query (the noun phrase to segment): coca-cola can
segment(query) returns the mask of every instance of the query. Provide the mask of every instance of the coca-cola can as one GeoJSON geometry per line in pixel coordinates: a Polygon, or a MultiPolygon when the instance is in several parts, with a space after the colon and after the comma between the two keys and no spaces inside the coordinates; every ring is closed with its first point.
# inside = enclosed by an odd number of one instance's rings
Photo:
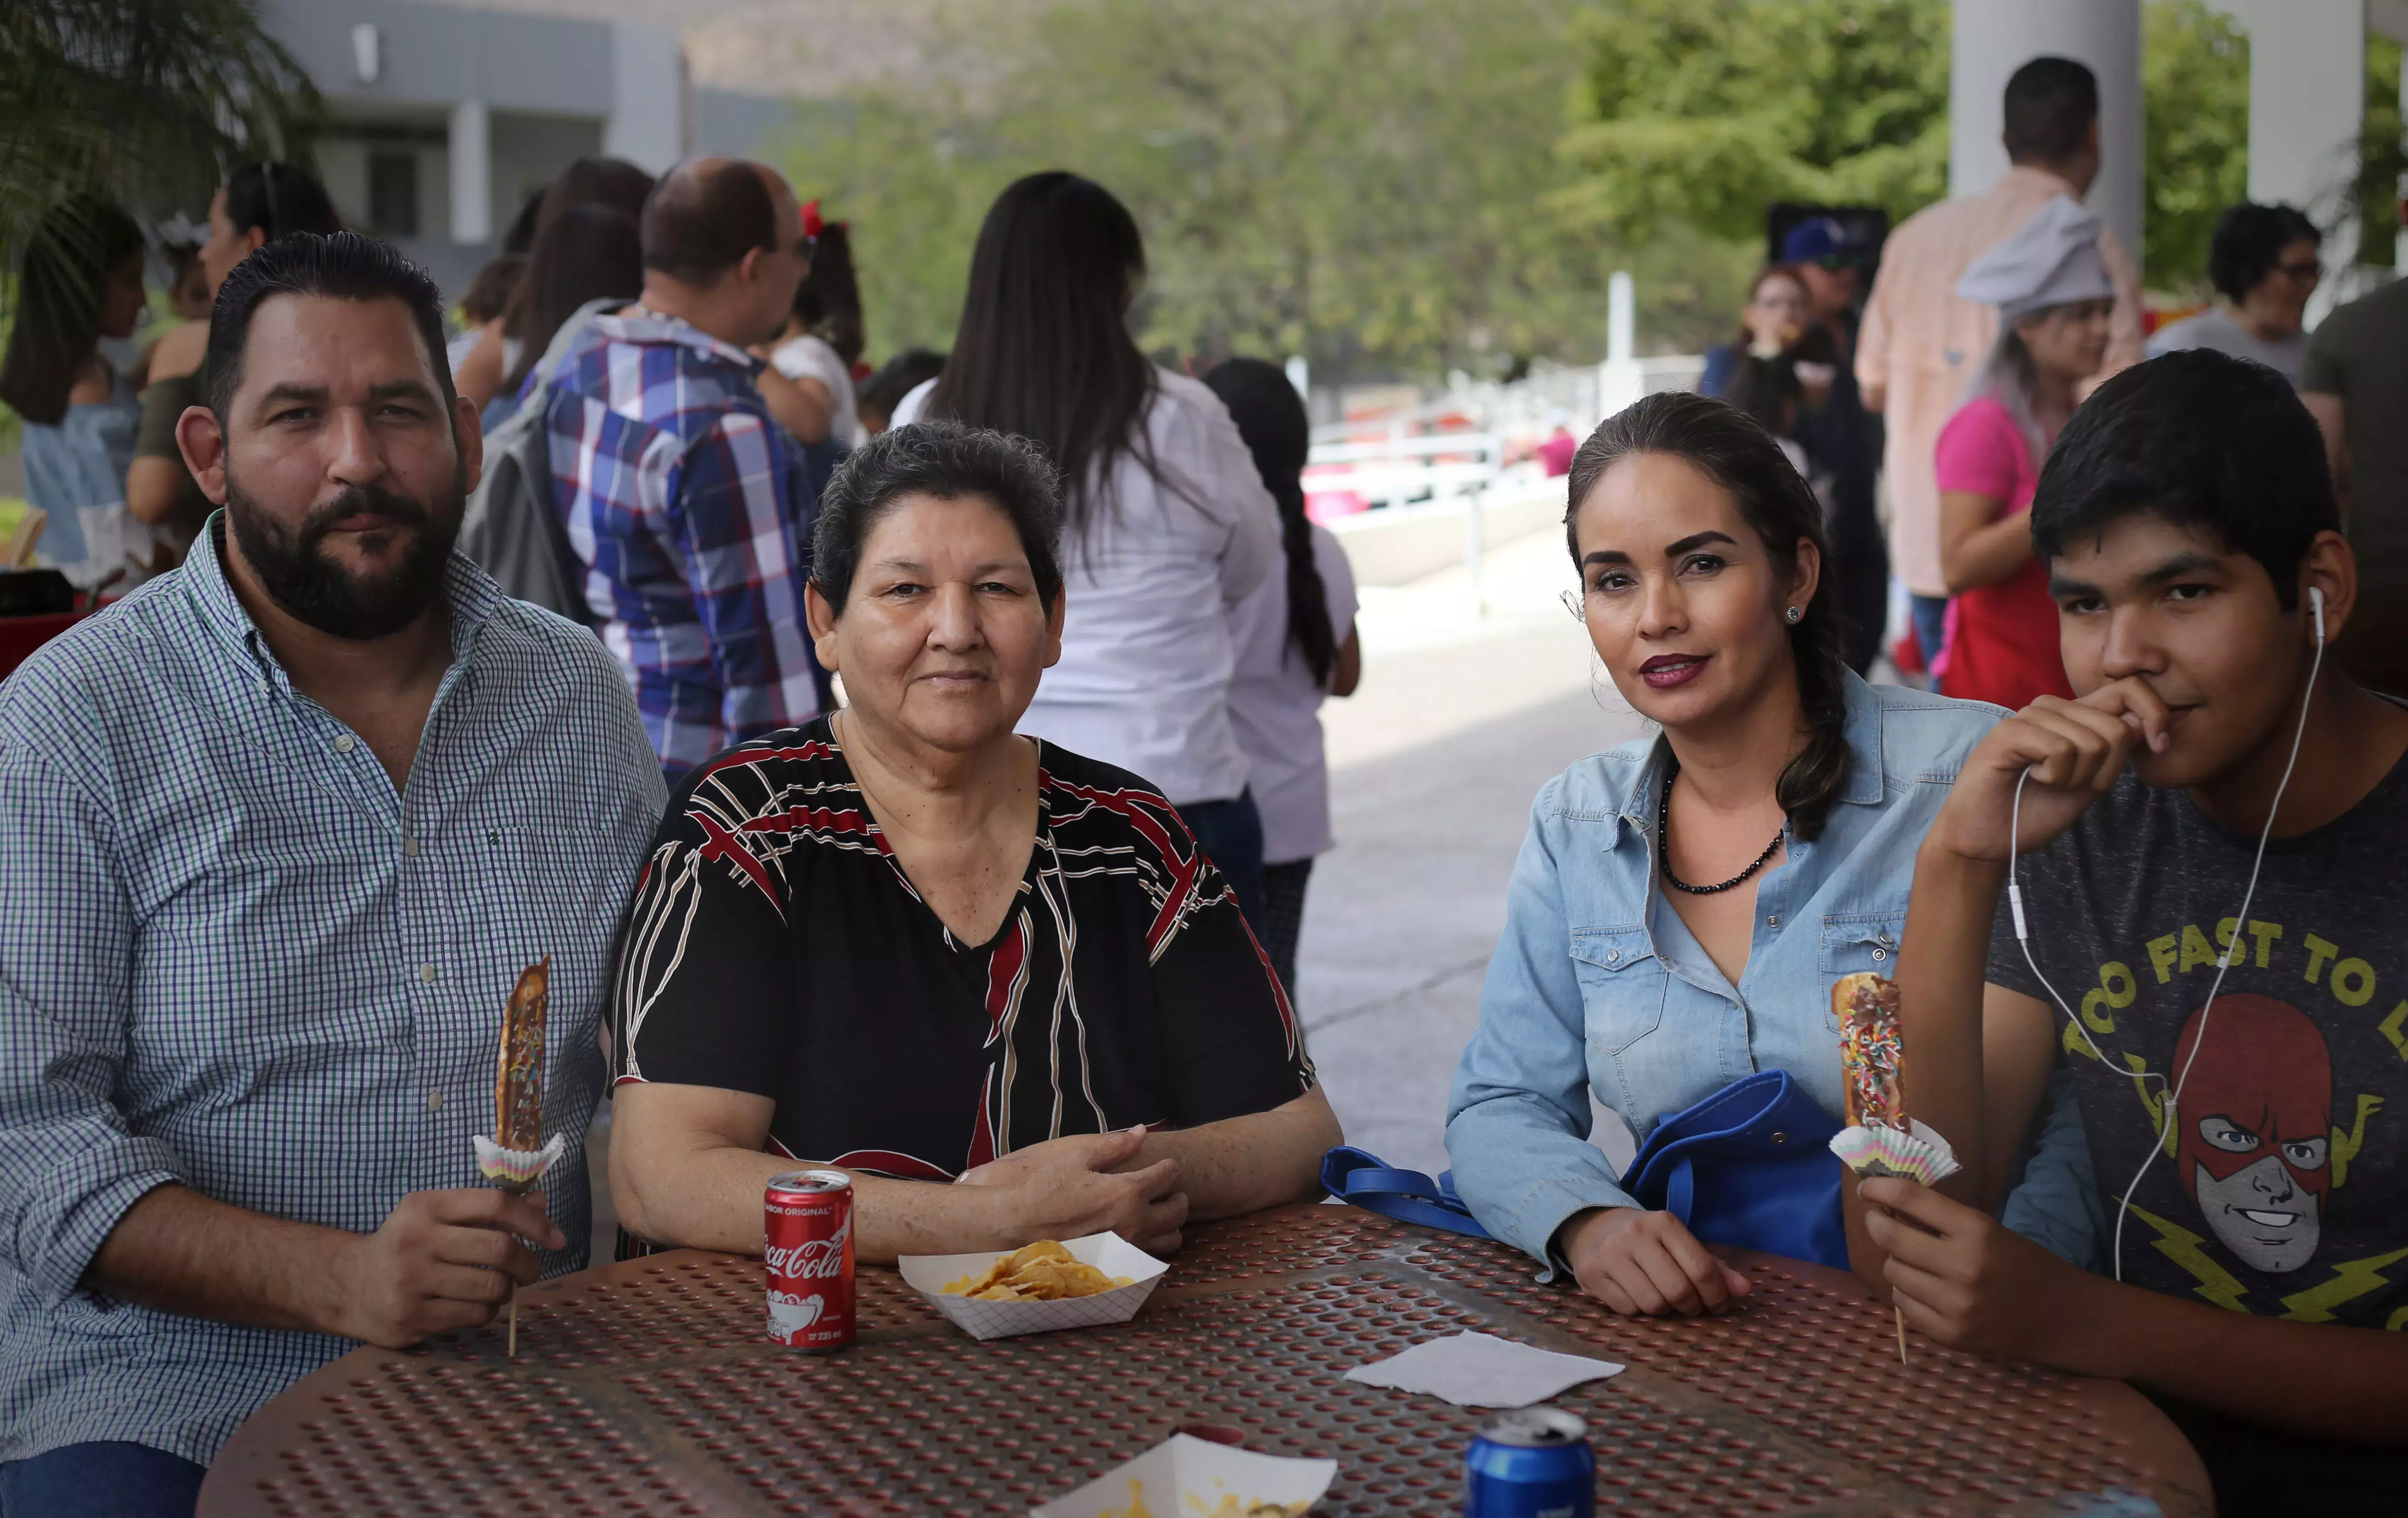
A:
{"type": "Polygon", "coordinates": [[[810,1353],[833,1352],[852,1342],[855,1333],[852,1183],[844,1171],[821,1168],[783,1173],[767,1181],[765,1197],[765,1251],[768,1339],[810,1353]]]}

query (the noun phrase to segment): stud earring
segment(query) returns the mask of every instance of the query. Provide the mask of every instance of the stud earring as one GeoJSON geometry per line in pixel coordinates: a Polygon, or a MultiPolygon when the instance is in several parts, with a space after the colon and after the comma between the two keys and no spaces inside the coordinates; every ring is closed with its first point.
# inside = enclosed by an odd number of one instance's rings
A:
{"type": "Polygon", "coordinates": [[[1794,625],[1802,620],[1802,610],[1798,606],[1792,606],[1786,609],[1785,616],[1788,623],[1794,625]]]}

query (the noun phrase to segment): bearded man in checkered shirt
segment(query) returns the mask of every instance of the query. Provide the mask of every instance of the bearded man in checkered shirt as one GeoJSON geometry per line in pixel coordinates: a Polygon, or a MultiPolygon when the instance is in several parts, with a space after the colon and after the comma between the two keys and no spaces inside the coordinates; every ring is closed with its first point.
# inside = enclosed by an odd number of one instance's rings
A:
{"type": "Polygon", "coordinates": [[[361,1341],[394,1347],[489,1321],[513,1286],[584,1265],[590,1224],[581,1138],[602,1087],[596,1029],[611,935],[664,797],[661,776],[624,678],[590,633],[501,593],[452,545],[481,457],[476,409],[453,394],[434,284],[382,243],[344,233],[269,242],[228,276],[210,322],[208,402],[179,419],[181,454],[218,511],[185,563],[49,644],[0,687],[0,1510],[17,1515],[190,1515],[206,1466],[240,1421],[296,1379],[361,1341]],[[469,1138],[487,1131],[503,1005],[522,967],[551,958],[545,1126],[570,1141],[539,1195],[518,1200],[480,1185],[469,1138]]]}

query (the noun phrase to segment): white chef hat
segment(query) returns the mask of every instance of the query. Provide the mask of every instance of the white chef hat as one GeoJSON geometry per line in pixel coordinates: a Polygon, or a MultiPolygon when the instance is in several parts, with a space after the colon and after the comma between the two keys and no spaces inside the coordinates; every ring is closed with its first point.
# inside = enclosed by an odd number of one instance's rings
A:
{"type": "Polygon", "coordinates": [[[2011,322],[2027,314],[2056,306],[2112,296],[2113,287],[2097,247],[2102,225],[2097,215],[2068,195],[2053,196],[2015,232],[1978,258],[1959,279],[1955,292],[1962,298],[1998,306],[2002,321],[2011,322]]]}

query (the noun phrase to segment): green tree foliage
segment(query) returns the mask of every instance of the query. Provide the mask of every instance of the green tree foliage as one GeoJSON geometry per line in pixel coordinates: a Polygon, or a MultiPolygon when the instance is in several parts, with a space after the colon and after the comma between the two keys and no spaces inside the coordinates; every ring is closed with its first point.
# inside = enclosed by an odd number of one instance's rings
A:
{"type": "Polygon", "coordinates": [[[0,249],[11,261],[45,210],[76,193],[93,192],[139,209],[212,183],[225,164],[271,152],[292,155],[317,108],[316,95],[296,63],[267,36],[255,0],[7,0],[0,4],[0,249]]]}
{"type": "Polygon", "coordinates": [[[2150,0],[2143,7],[2143,73],[2145,114],[2143,269],[2152,287],[2202,298],[2207,293],[2207,253],[2214,222],[2224,209],[2246,197],[2249,54],[2246,32],[2200,0],[2150,0]]]}
{"type": "Polygon", "coordinates": [[[1147,237],[1151,270],[1136,319],[1148,347],[1182,355],[1305,353],[1322,378],[1502,369],[1519,356],[1591,361],[1603,351],[1606,276],[1618,265],[1640,273],[1643,328],[1657,344],[1689,344],[1727,325],[1745,253],[1687,230],[1636,254],[1563,215],[1556,200],[1579,175],[1555,150],[1580,69],[1572,0],[1081,0],[1042,9],[982,89],[912,97],[875,92],[799,122],[788,165],[797,185],[852,222],[875,348],[949,341],[978,224],[996,192],[1022,172],[1059,166],[1094,176],[1128,202],[1147,237]]]}
{"type": "MultiPolygon", "coordinates": [[[[294,156],[318,109],[317,96],[297,64],[265,33],[254,0],[0,0],[0,339],[4,339],[21,257],[46,211],[79,193],[94,193],[139,212],[183,201],[216,180],[223,165],[273,152],[294,156]]],[[[13,445],[16,418],[0,406],[0,448],[13,445]]],[[[70,241],[79,233],[71,223],[58,233],[70,241]]]]}
{"type": "Polygon", "coordinates": [[[1943,192],[1947,156],[1948,10],[1944,0],[1602,0],[1583,16],[1580,35],[1588,60],[1578,93],[1579,125],[1564,139],[1563,150],[1589,172],[1561,203],[1597,223],[1643,236],[1678,224],[1735,240],[1761,237],[1767,205],[1781,200],[1879,204],[1899,218],[1943,192]]]}

